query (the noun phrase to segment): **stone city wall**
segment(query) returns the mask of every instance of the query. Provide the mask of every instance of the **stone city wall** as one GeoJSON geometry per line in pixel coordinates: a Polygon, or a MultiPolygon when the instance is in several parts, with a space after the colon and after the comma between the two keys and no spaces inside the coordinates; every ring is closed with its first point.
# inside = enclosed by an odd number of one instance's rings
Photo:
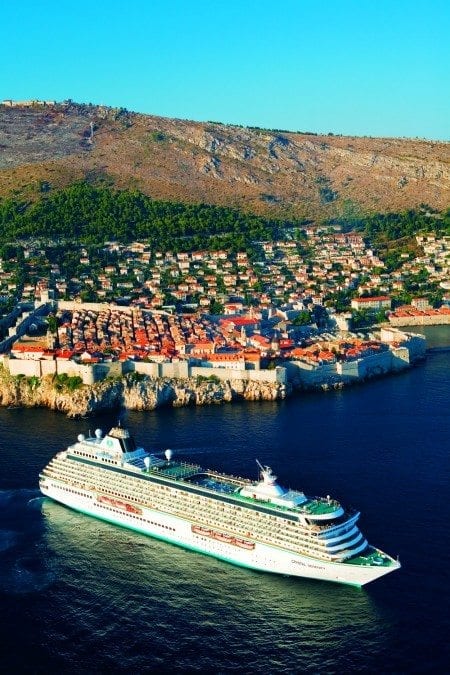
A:
{"type": "Polygon", "coordinates": [[[5,356],[4,363],[11,375],[20,375],[41,377],[51,374],[60,374],[64,373],[71,376],[80,376],[85,384],[92,384],[103,380],[109,377],[121,377],[130,372],[136,372],[153,378],[186,379],[199,376],[206,377],[214,376],[222,381],[235,380],[285,384],[287,380],[285,368],[279,367],[273,370],[251,370],[237,371],[233,369],[221,368],[210,368],[198,366],[189,366],[188,361],[178,361],[161,363],[149,362],[120,361],[91,364],[84,364],[65,359],[42,359],[10,358],[5,356]]]}
{"type": "Polygon", "coordinates": [[[348,384],[402,369],[410,366],[410,356],[408,348],[402,347],[394,348],[375,354],[356,359],[331,363],[312,363],[300,360],[288,362],[286,366],[289,381],[295,386],[302,388],[320,388],[348,384]]]}
{"type": "Polygon", "coordinates": [[[405,326],[446,325],[450,325],[450,314],[437,314],[435,315],[424,315],[416,316],[398,317],[390,315],[389,317],[389,321],[392,326],[400,327],[405,326]]]}

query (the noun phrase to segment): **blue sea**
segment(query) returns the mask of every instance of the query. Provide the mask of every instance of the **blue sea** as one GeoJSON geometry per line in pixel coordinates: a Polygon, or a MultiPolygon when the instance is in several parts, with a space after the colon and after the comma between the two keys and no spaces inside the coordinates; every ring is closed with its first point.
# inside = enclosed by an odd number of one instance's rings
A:
{"type": "MultiPolygon", "coordinates": [[[[46,410],[0,409],[0,672],[5,673],[149,673],[153,672],[340,673],[441,673],[450,671],[450,352],[435,351],[422,363],[406,372],[341,391],[299,395],[284,402],[236,404],[199,408],[167,409],[146,413],[128,413],[125,421],[141,445],[156,450],[168,448],[207,467],[257,478],[256,459],[273,467],[281,483],[317,496],[328,494],[362,511],[360,527],[371,543],[400,558],[402,569],[360,589],[317,581],[266,574],[240,568],[83,516],[39,496],[38,473],[55,453],[75,440],[77,434],[100,427],[105,431],[117,421],[115,413],[76,421],[46,410]]],[[[432,346],[450,345],[450,328],[427,329],[432,346]]]]}

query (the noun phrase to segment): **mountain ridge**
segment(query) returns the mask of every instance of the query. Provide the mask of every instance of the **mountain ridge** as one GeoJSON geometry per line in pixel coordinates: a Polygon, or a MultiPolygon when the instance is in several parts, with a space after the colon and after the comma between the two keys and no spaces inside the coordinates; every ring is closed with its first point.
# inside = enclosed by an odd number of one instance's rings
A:
{"type": "Polygon", "coordinates": [[[450,144],[446,142],[413,139],[358,137],[263,129],[211,122],[199,122],[135,113],[122,109],[71,103],[42,105],[35,103],[22,105],[0,105],[0,196],[18,196],[31,201],[49,189],[62,187],[79,180],[138,190],[154,198],[229,206],[267,216],[324,219],[415,208],[424,203],[441,211],[450,204],[450,144]]]}

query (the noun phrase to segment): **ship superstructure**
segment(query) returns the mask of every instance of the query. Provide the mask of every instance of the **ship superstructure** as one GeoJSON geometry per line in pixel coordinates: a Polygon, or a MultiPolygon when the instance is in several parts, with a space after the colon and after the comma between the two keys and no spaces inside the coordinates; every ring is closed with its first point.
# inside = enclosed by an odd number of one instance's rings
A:
{"type": "Polygon", "coordinates": [[[357,526],[359,512],[345,509],[333,498],[309,498],[303,492],[282,488],[269,467],[260,465],[260,481],[253,481],[203,469],[199,465],[174,460],[170,449],[163,455],[151,454],[136,446],[127,429],[117,426],[104,436],[98,429],[93,437],[78,436],[77,442],[55,456],[40,474],[40,488],[45,495],[83,513],[243,566],[264,571],[333,581],[361,586],[400,567],[398,561],[369,545],[357,526]]]}

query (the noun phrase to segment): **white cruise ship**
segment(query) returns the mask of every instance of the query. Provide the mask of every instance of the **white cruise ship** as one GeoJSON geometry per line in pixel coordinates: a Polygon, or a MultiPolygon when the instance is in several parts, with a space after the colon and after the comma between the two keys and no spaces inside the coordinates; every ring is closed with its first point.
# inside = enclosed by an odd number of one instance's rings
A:
{"type": "Polygon", "coordinates": [[[401,564],[387,554],[369,545],[357,526],[359,512],[345,509],[332,498],[309,498],[303,492],[281,488],[269,467],[259,465],[261,472],[260,480],[256,482],[203,469],[197,465],[173,460],[171,451],[167,450],[163,456],[153,455],[136,446],[128,431],[121,427],[114,427],[105,437],[99,429],[93,437],[78,436],[77,442],[55,456],[40,474],[40,488],[43,494],[78,511],[241,566],[274,573],[319,579],[361,586],[399,568],[401,564]]]}

